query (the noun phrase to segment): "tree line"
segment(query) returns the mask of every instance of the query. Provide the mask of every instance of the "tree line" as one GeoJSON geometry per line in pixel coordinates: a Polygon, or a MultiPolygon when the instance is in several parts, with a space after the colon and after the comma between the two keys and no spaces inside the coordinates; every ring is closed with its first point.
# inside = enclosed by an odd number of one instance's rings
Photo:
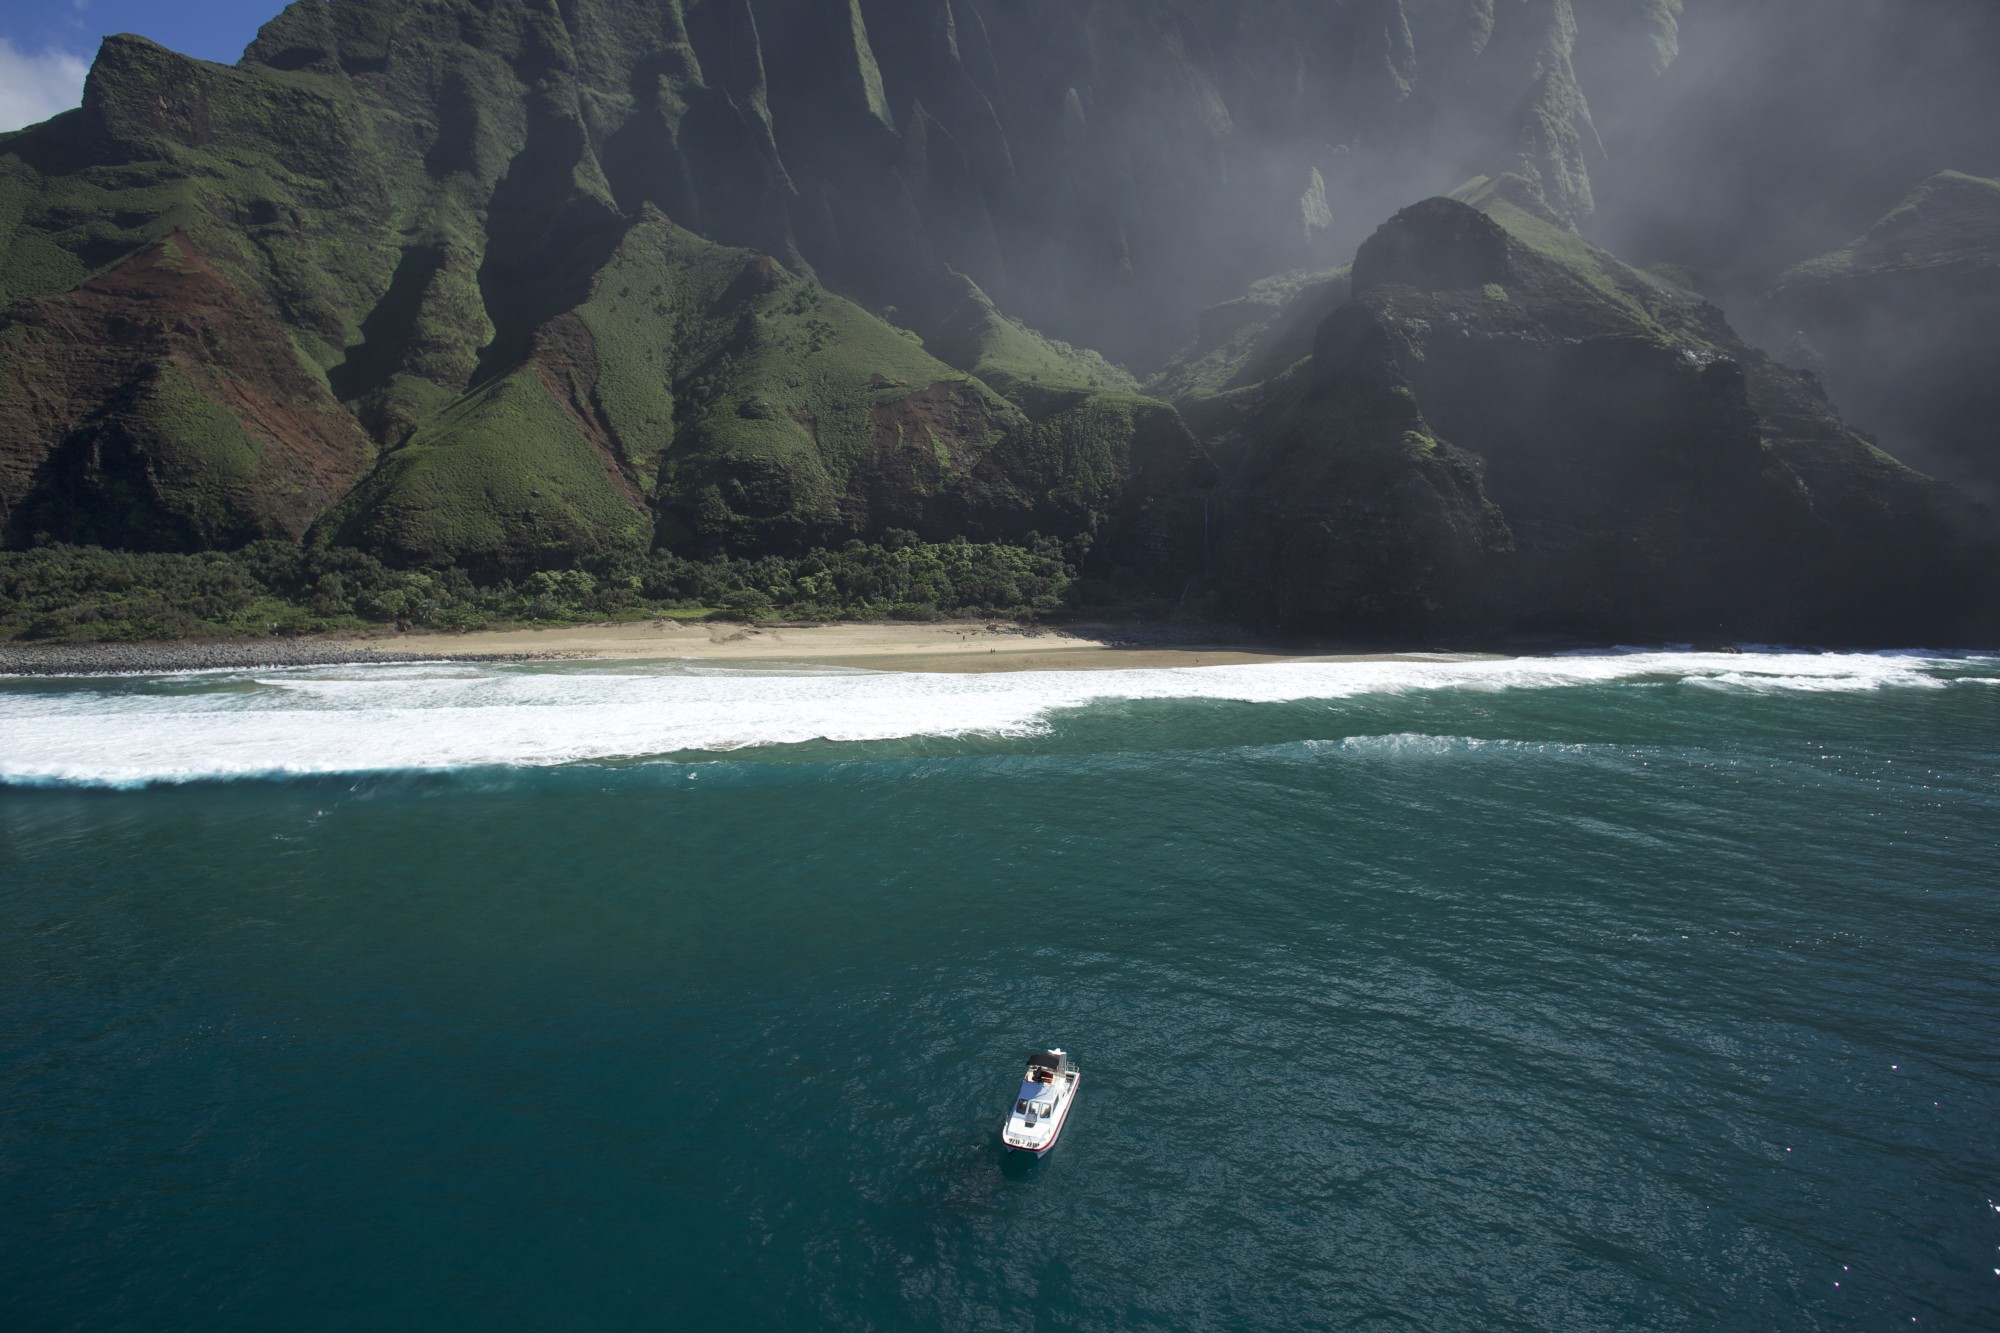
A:
{"type": "Polygon", "coordinates": [[[912,533],[891,529],[879,543],[852,542],[795,556],[685,558],[671,553],[608,552],[567,569],[481,583],[454,565],[399,570],[362,551],[265,541],[233,551],[190,554],[122,551],[59,544],[0,554],[0,638],[60,641],[159,639],[324,632],[373,626],[465,630],[501,625],[715,615],[751,619],[935,619],[954,616],[1023,619],[1062,609],[1079,589],[1059,541],[1031,536],[1022,544],[921,541],[912,533]]]}

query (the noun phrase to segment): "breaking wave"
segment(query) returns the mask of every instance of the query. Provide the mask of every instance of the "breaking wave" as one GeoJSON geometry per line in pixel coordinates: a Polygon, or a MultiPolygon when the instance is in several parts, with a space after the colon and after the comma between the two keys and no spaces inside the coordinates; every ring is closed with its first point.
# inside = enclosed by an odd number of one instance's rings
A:
{"type": "Polygon", "coordinates": [[[1627,652],[1512,659],[1437,658],[1123,670],[916,674],[805,667],[727,669],[672,663],[374,665],[49,682],[0,681],[0,783],[120,786],[208,779],[548,765],[727,751],[814,741],[857,742],[921,737],[1028,736],[1047,732],[1055,715],[1104,701],[1186,700],[1282,703],[1447,691],[1496,692],[1615,685],[1680,687],[1754,694],[1947,688],[1959,681],[1991,681],[2000,670],[2000,659],[1897,654],[1627,652]]]}

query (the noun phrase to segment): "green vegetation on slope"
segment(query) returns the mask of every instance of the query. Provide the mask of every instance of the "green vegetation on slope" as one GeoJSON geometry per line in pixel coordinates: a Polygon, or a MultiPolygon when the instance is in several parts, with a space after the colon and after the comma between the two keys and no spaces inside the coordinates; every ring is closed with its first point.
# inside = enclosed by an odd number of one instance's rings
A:
{"type": "Polygon", "coordinates": [[[1001,312],[975,282],[955,273],[944,282],[949,298],[941,302],[943,312],[924,324],[925,348],[946,363],[972,374],[1033,415],[1073,403],[1079,392],[1137,393],[1138,381],[1093,351],[1049,338],[1001,312]]]}
{"type": "Polygon", "coordinates": [[[2000,181],[1947,170],[1930,178],[1849,245],[1795,266],[1779,280],[1780,297],[1860,272],[1956,266],[2000,270],[2000,181]]]}
{"type": "Polygon", "coordinates": [[[643,550],[650,534],[639,510],[624,499],[576,421],[553,399],[535,367],[524,367],[454,407],[389,456],[353,499],[357,514],[339,529],[341,539],[378,551],[401,563],[425,563],[455,558],[474,568],[569,564],[608,545],[643,550]]]}
{"type": "Polygon", "coordinates": [[[1276,275],[1253,284],[1244,296],[1202,313],[1197,338],[1148,383],[1147,390],[1186,408],[1206,399],[1278,376],[1309,354],[1317,325],[1350,296],[1351,264],[1332,269],[1276,275]]]}
{"type": "Polygon", "coordinates": [[[246,284],[268,289],[306,344],[331,360],[388,274],[381,242],[398,165],[346,81],[309,72],[245,71],[188,59],[140,38],[114,37],[106,41],[91,75],[85,108],[0,142],[0,247],[0,304],[68,289],[106,264],[181,231],[246,284]]]}
{"type": "MultiPolygon", "coordinates": [[[[1682,286],[1644,273],[1591,244],[1573,229],[1555,220],[1540,204],[1530,185],[1519,177],[1507,174],[1476,178],[1453,191],[1449,197],[1471,205],[1500,225],[1513,240],[1587,288],[1590,297],[1601,299],[1636,323],[1638,332],[1665,344],[1709,355],[1718,330],[1700,302],[1682,286]]],[[[1497,284],[1486,294],[1497,301],[1511,299],[1505,288],[1497,284]]]]}
{"type": "MultiPolygon", "coordinates": [[[[287,7],[234,68],[191,60],[137,37],[105,41],[82,109],[0,143],[0,321],[49,333],[19,346],[36,419],[0,438],[0,522],[15,545],[51,536],[148,549],[229,546],[276,534],[360,546],[394,563],[456,562],[491,578],[619,551],[790,553],[898,528],[1010,538],[1059,522],[1061,540],[1107,532],[1144,449],[1187,449],[1129,377],[1091,352],[1039,336],[964,282],[947,357],[817,284],[789,230],[818,209],[779,161],[764,44],[836,54],[786,78],[793,151],[813,157],[856,132],[883,148],[906,122],[935,129],[927,155],[907,156],[910,189],[959,190],[963,148],[935,121],[905,116],[856,3],[831,17],[791,5],[755,19],[735,0],[585,0],[581,3],[337,0],[287,7]],[[97,330],[148,321],[150,341],[72,372],[61,346],[81,307],[97,330]],[[184,254],[204,283],[104,282],[156,247],[184,254]],[[100,501],[131,481],[102,464],[129,455],[145,480],[114,513],[100,501]],[[244,374],[242,353],[209,335],[224,325],[245,344],[280,350],[244,374]],[[84,437],[101,421],[125,431],[122,454],[104,454],[84,437]],[[186,371],[215,410],[198,419],[176,376],[186,371]],[[1062,459],[1056,475],[1028,476],[1023,459],[1062,459]]],[[[939,270],[917,251],[896,254],[889,288],[912,301],[939,270]]],[[[866,199],[903,186],[869,178],[866,199]]]]}

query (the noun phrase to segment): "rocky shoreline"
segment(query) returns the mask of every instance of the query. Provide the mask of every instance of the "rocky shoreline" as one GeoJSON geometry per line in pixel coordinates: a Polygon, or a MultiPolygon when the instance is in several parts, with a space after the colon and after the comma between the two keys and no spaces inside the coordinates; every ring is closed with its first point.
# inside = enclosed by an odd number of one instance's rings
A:
{"type": "Polygon", "coordinates": [[[73,676],[186,672],[190,671],[449,661],[495,662],[532,660],[549,654],[501,653],[448,654],[397,652],[308,639],[238,641],[47,644],[0,644],[0,676],[73,676]]]}

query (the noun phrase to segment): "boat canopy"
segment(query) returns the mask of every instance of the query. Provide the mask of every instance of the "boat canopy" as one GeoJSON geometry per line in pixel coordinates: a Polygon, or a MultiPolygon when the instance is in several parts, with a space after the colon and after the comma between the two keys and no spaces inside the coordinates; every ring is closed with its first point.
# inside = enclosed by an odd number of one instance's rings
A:
{"type": "Polygon", "coordinates": [[[1028,1064],[1031,1068],[1042,1068],[1057,1073],[1063,1072],[1067,1063],[1067,1055],[1061,1052],[1037,1051],[1029,1057],[1028,1064]]]}

